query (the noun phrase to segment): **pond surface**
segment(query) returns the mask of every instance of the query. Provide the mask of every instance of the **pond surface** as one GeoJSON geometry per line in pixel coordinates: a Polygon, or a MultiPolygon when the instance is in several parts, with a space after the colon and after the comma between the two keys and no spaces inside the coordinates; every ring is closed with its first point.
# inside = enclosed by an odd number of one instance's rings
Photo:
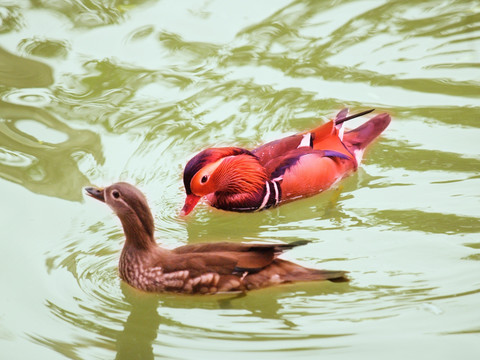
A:
{"type": "Polygon", "coordinates": [[[320,359],[403,359],[408,358],[477,359],[480,351],[480,9],[479,1],[290,1],[286,0],[200,1],[85,0],[81,1],[5,0],[0,2],[0,251],[2,258],[0,269],[0,352],[5,359],[195,359],[320,359]],[[249,147],[322,124],[345,106],[356,112],[371,108],[392,114],[393,122],[367,154],[362,168],[335,188],[314,197],[255,214],[225,213],[202,204],[186,219],[178,216],[184,200],[182,169],[189,158],[205,147],[236,145],[249,147]],[[157,238],[166,248],[206,241],[260,242],[310,240],[308,245],[291,250],[284,257],[307,266],[350,271],[350,284],[319,283],[294,285],[252,292],[244,296],[206,296],[144,295],[122,284],[117,275],[117,263],[124,237],[118,220],[106,206],[84,196],[82,188],[90,184],[105,185],[121,180],[135,183],[146,193],[155,216],[157,238]]]}

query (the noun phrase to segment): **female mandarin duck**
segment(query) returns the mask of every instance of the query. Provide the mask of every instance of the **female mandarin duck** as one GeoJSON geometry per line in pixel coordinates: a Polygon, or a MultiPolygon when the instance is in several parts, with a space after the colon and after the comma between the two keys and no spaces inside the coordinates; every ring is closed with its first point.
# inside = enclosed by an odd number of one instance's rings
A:
{"type": "Polygon", "coordinates": [[[86,188],[87,194],[109,205],[121,220],[126,238],[119,262],[120,277],[131,286],[144,291],[154,292],[209,293],[243,291],[285,283],[300,281],[312,281],[329,280],[335,282],[348,281],[343,271],[333,271],[310,269],[276,257],[284,251],[307,242],[299,241],[289,244],[259,244],[231,243],[225,242],[187,245],[170,250],[161,247],[154,241],[154,225],[153,218],[145,197],[138,189],[127,183],[117,183],[103,189],[92,187],[86,188]]]}
{"type": "Polygon", "coordinates": [[[326,189],[356,169],[360,163],[364,150],[390,123],[390,116],[386,113],[378,115],[354,130],[344,131],[343,122],[370,113],[374,109],[348,116],[348,109],[344,109],[337,114],[335,119],[315,129],[268,143],[251,151],[236,147],[209,148],[194,156],[186,165],[183,178],[187,197],[181,213],[186,216],[204,195],[212,206],[225,210],[242,212],[263,210],[295,199],[314,195],[326,189]]]}

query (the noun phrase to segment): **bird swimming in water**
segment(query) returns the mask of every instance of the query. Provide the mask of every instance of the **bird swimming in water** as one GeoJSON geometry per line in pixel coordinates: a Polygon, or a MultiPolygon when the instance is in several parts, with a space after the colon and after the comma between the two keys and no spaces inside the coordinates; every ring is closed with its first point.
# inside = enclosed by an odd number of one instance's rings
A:
{"type": "Polygon", "coordinates": [[[379,114],[355,129],[346,131],[343,126],[346,121],[370,113],[374,109],[348,116],[348,109],[342,109],[333,120],[314,129],[267,143],[252,150],[236,147],[209,148],[202,151],[189,160],[184,170],[183,179],[186,194],[186,198],[181,214],[186,215],[190,213],[201,198],[205,197],[209,204],[216,208],[229,211],[246,212],[264,210],[297,199],[314,195],[327,189],[337,182],[357,169],[367,146],[384,131],[391,121],[390,116],[385,113],[379,114]]]}
{"type": "Polygon", "coordinates": [[[121,220],[126,239],[119,261],[119,272],[121,279],[133,287],[148,292],[169,292],[193,294],[209,294],[229,292],[239,292],[287,283],[296,282],[329,280],[333,282],[349,281],[344,271],[334,271],[310,269],[277,257],[285,251],[300,245],[305,245],[307,241],[298,241],[288,244],[256,244],[225,242],[195,244],[183,246],[170,250],[159,246],[154,239],[154,221],[146,199],[142,192],[132,185],[123,182],[119,182],[105,188],[89,187],[85,189],[88,195],[107,204],[121,220]]]}

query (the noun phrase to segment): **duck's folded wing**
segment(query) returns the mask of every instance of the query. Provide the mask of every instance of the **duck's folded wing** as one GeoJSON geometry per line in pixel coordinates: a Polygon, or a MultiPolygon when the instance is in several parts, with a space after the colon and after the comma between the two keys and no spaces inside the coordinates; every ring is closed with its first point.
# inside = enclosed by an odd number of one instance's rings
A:
{"type": "Polygon", "coordinates": [[[257,156],[261,165],[264,165],[270,161],[292,150],[302,146],[311,146],[311,139],[310,134],[296,134],[284,138],[267,143],[251,151],[255,156],[257,156]]]}
{"type": "Polygon", "coordinates": [[[169,271],[188,270],[194,274],[213,272],[223,275],[248,272],[246,273],[252,273],[257,272],[271,264],[276,257],[284,251],[307,243],[307,241],[299,241],[288,244],[251,244],[223,242],[219,243],[199,244],[188,245],[177,248],[171,252],[175,255],[164,265],[165,271],[169,271]]]}
{"type": "Polygon", "coordinates": [[[249,243],[219,242],[215,243],[204,243],[187,245],[175,248],[171,251],[176,254],[219,252],[245,252],[260,251],[272,249],[275,254],[279,254],[294,247],[304,245],[309,242],[305,240],[294,241],[296,242],[287,243],[269,244],[249,243]]]}

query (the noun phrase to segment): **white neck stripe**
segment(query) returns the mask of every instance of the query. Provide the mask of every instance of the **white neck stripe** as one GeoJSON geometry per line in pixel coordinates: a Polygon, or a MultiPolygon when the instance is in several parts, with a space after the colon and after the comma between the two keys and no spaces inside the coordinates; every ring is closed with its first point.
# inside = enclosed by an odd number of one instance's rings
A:
{"type": "Polygon", "coordinates": [[[273,186],[274,186],[275,194],[275,205],[277,205],[279,201],[279,195],[278,184],[276,182],[272,182],[273,186]]]}
{"type": "Polygon", "coordinates": [[[260,206],[257,210],[262,210],[266,205],[269,199],[270,195],[270,188],[269,183],[270,182],[266,181],[266,193],[261,205],[260,206]]]}

